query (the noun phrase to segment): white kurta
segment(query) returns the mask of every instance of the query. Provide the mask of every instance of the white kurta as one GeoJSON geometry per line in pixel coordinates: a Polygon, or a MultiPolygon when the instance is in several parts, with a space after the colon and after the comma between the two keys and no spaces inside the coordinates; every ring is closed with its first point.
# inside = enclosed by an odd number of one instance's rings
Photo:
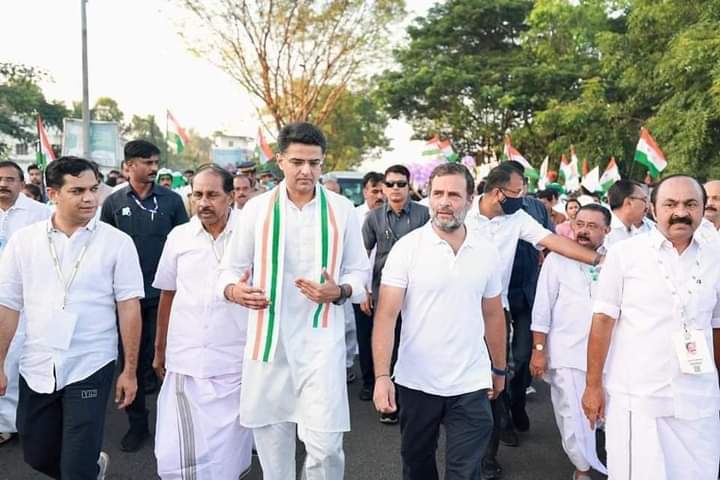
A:
{"type": "MultiPolygon", "coordinates": [[[[313,329],[308,320],[317,305],[306,298],[293,283],[299,278],[314,280],[317,268],[314,264],[316,237],[319,230],[315,225],[317,197],[300,209],[289,200],[284,214],[285,228],[285,253],[281,304],[279,308],[279,339],[274,358],[268,363],[252,360],[249,345],[246,350],[243,372],[244,385],[241,403],[241,417],[243,425],[253,428],[288,422],[319,432],[337,432],[350,430],[345,367],[346,361],[344,307],[331,305],[336,320],[323,329],[313,329]]],[[[263,222],[264,209],[273,191],[251,198],[243,209],[222,263],[222,273],[218,288],[220,296],[226,285],[237,282],[245,271],[252,270],[255,248],[256,222],[263,222]]],[[[332,203],[336,216],[344,218],[345,231],[340,232],[343,243],[343,256],[340,262],[340,278],[336,280],[338,284],[346,283],[352,286],[354,301],[362,297],[370,268],[367,256],[361,241],[360,228],[352,204],[343,197],[328,191],[328,201],[332,203]]]]}

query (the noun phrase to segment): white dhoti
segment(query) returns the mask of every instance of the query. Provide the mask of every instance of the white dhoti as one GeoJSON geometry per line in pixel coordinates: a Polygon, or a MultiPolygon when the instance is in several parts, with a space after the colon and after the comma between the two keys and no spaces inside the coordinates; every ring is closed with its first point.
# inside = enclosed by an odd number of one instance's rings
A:
{"type": "Polygon", "coordinates": [[[19,388],[19,362],[25,337],[24,332],[24,324],[20,323],[16,333],[11,342],[5,359],[4,370],[8,383],[5,395],[0,397],[0,433],[13,433],[17,432],[16,423],[16,415],[18,402],[19,388]]]}
{"type": "Polygon", "coordinates": [[[565,452],[577,470],[586,471],[592,468],[604,474],[608,473],[605,467],[597,457],[595,435],[583,413],[581,403],[583,393],[585,389],[585,374],[582,370],[571,368],[549,369],[548,378],[551,388],[551,399],[556,420],[561,436],[562,445],[565,452]]]}
{"type": "Polygon", "coordinates": [[[285,422],[253,429],[253,431],[264,480],[295,480],[296,476],[295,452],[296,448],[296,429],[298,438],[304,443],[306,451],[306,457],[303,465],[302,480],[342,480],[344,475],[343,432],[320,432],[308,429],[290,422],[285,422]]]}
{"type": "Polygon", "coordinates": [[[158,397],[155,449],[159,476],[163,479],[230,480],[241,478],[250,470],[253,440],[251,430],[240,425],[239,408],[241,389],[241,377],[240,373],[208,378],[197,378],[168,371],[158,397]]]}
{"type": "Polygon", "coordinates": [[[716,480],[720,458],[720,418],[716,415],[695,420],[680,419],[673,417],[653,417],[642,415],[642,412],[631,411],[610,397],[607,407],[606,418],[606,437],[609,478],[613,480],[642,480],[646,479],[659,480],[716,480]]]}
{"type": "Polygon", "coordinates": [[[358,348],[356,326],[353,307],[351,302],[347,301],[343,306],[344,308],[345,330],[346,352],[346,368],[351,368],[353,365],[355,356],[358,348]]]}

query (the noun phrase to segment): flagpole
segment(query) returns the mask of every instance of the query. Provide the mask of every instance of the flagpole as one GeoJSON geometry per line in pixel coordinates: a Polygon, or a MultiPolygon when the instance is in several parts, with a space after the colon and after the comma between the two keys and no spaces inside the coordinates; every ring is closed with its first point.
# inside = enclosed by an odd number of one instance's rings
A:
{"type": "Polygon", "coordinates": [[[82,114],[83,134],[82,141],[84,158],[90,160],[90,117],[89,100],[88,77],[88,59],[87,36],[86,4],[87,0],[81,0],[81,6],[82,54],[82,114]]]}
{"type": "Polygon", "coordinates": [[[164,144],[165,160],[165,165],[169,165],[169,161],[168,154],[169,156],[168,139],[168,132],[169,128],[168,123],[168,114],[169,112],[166,108],[166,119],[165,138],[163,144],[164,144]]]}

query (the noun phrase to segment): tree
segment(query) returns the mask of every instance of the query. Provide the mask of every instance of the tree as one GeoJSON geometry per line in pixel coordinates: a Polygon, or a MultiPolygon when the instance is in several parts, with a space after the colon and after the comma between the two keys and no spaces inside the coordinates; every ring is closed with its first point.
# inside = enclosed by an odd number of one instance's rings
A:
{"type": "Polygon", "coordinates": [[[371,67],[384,51],[392,25],[404,16],[404,0],[178,0],[193,22],[193,26],[183,29],[183,34],[196,53],[211,60],[226,72],[251,94],[260,100],[273,119],[277,131],[288,121],[311,121],[322,125],[333,112],[343,93],[371,67]]]}
{"type": "Polygon", "coordinates": [[[154,115],[148,115],[144,117],[133,115],[129,123],[123,131],[123,135],[130,140],[145,140],[152,143],[161,150],[161,164],[168,165],[170,160],[167,146],[165,136],[156,121],[154,115]]]}
{"type": "MultiPolygon", "coordinates": [[[[116,100],[109,97],[99,97],[96,101],[94,105],[90,110],[90,116],[91,120],[102,121],[113,121],[118,123],[123,128],[124,113],[120,109],[116,100]]],[[[82,118],[82,102],[73,101],[72,104],[72,111],[71,113],[73,118],[82,118]]]]}

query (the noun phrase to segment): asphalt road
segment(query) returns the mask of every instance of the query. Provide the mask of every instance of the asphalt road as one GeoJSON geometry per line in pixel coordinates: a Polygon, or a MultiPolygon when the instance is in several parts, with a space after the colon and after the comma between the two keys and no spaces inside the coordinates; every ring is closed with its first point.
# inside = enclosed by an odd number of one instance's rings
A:
{"type": "MultiPolygon", "coordinates": [[[[560,439],[551,409],[548,386],[536,381],[537,393],[529,397],[528,410],[531,421],[531,430],[521,435],[521,445],[515,448],[501,447],[499,459],[505,471],[505,480],[568,480],[572,478],[573,468],[561,448],[560,439]]],[[[350,405],[352,421],[352,431],[345,436],[346,480],[401,480],[399,427],[380,424],[371,403],[358,401],[357,396],[359,381],[350,385],[350,405]]],[[[144,480],[157,478],[152,442],[148,442],[140,452],[132,454],[123,453],[119,449],[119,442],[127,427],[125,414],[113,409],[108,411],[104,447],[111,459],[108,480],[144,480]]],[[[34,472],[23,463],[19,442],[15,442],[0,449],[0,480],[31,480],[48,478],[34,472]]],[[[262,480],[259,464],[255,461],[249,480],[262,480]]],[[[440,471],[442,467],[444,445],[441,440],[439,451],[440,471]]],[[[302,460],[303,450],[298,447],[298,462],[302,460]]],[[[594,479],[605,478],[597,474],[594,479]]]]}

